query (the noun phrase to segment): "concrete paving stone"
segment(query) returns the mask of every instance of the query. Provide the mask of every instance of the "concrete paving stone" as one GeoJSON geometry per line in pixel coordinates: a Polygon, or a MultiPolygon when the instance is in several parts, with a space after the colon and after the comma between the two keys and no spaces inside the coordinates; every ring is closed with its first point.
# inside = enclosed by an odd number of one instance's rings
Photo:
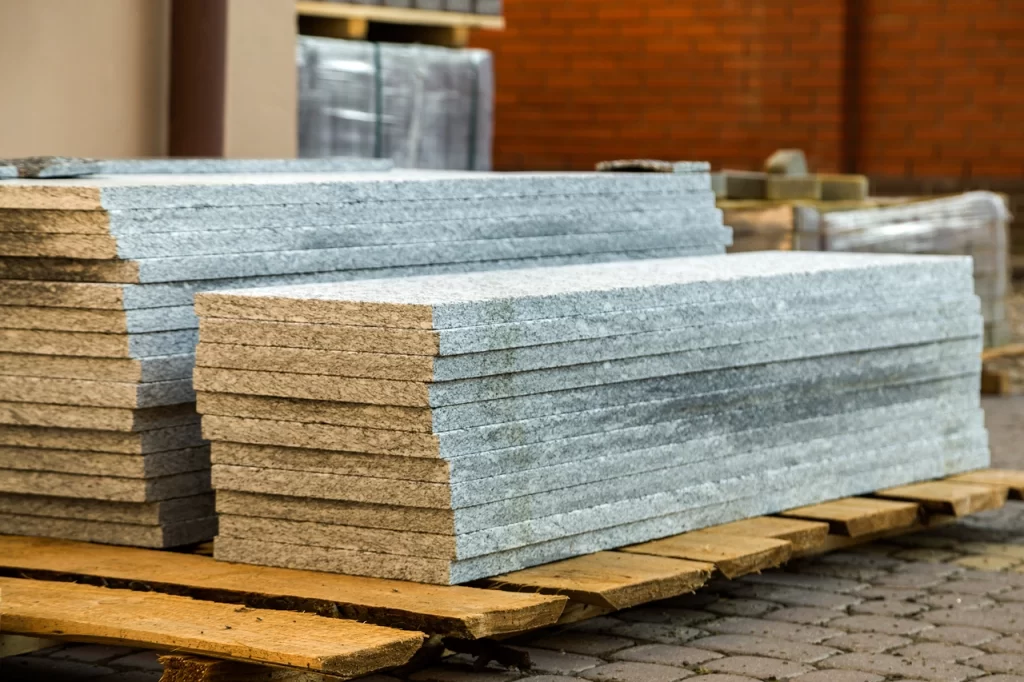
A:
{"type": "Polygon", "coordinates": [[[810,666],[798,663],[770,658],[755,656],[733,656],[708,662],[700,667],[714,672],[751,677],[760,680],[774,679],[779,680],[792,678],[813,670],[810,666]]]}
{"type": "Polygon", "coordinates": [[[623,625],[624,622],[613,616],[600,616],[586,620],[567,626],[565,632],[579,632],[609,634],[615,634],[610,632],[615,627],[623,625]]]}
{"type": "Polygon", "coordinates": [[[909,678],[917,678],[934,682],[962,682],[984,674],[980,669],[956,664],[936,662],[922,662],[885,654],[854,653],[841,655],[827,659],[819,664],[822,668],[852,670],[890,676],[899,676],[909,678]]]}
{"type": "Polygon", "coordinates": [[[516,672],[503,672],[491,670],[475,671],[467,667],[460,667],[453,665],[441,665],[413,672],[408,679],[414,682],[509,682],[522,676],[516,672]]]}
{"type": "Polygon", "coordinates": [[[599,658],[569,653],[565,653],[538,648],[516,646],[515,649],[528,653],[532,664],[531,672],[562,675],[573,675],[602,664],[604,662],[599,658]]]}
{"type": "Polygon", "coordinates": [[[679,608],[663,606],[660,604],[673,603],[678,603],[678,600],[674,599],[655,603],[649,606],[638,607],[616,613],[616,617],[627,622],[634,622],[679,625],[690,627],[695,627],[704,622],[714,620],[717,615],[704,611],[700,611],[689,608],[679,608]]]}
{"type": "Polygon", "coordinates": [[[1007,571],[1024,563],[1022,559],[996,555],[972,555],[959,558],[954,561],[957,565],[972,569],[988,571],[1007,571]]]}
{"type": "Polygon", "coordinates": [[[133,649],[126,647],[103,645],[74,645],[61,648],[48,655],[52,659],[62,659],[87,663],[105,663],[114,659],[133,653],[133,649]]]}
{"type": "Polygon", "coordinates": [[[826,624],[830,621],[842,616],[843,612],[824,608],[806,607],[786,607],[764,615],[763,619],[799,624],[821,626],[826,624]]]}
{"type": "Polygon", "coordinates": [[[714,579],[698,591],[663,600],[656,603],[673,608],[684,609],[693,612],[697,612],[707,605],[715,601],[720,598],[708,588],[715,583],[714,579]]]}
{"type": "Polygon", "coordinates": [[[828,639],[822,643],[828,646],[856,653],[882,653],[900,647],[910,645],[912,640],[905,637],[884,634],[864,632],[843,635],[828,639]]]}
{"type": "Polygon", "coordinates": [[[891,570],[904,565],[904,562],[878,554],[850,551],[838,551],[815,558],[816,563],[849,566],[855,566],[883,570],[891,570]]]}
{"type": "Polygon", "coordinates": [[[1018,588],[996,595],[999,601],[1010,602],[1024,602],[1024,589],[1020,588],[1018,588]]]}
{"type": "Polygon", "coordinates": [[[895,553],[891,556],[905,561],[918,562],[929,562],[940,563],[950,561],[960,556],[959,553],[947,550],[927,548],[914,548],[912,549],[905,549],[895,553]]]}
{"type": "Polygon", "coordinates": [[[635,622],[633,623],[622,623],[607,630],[608,634],[631,638],[635,640],[666,644],[680,645],[707,634],[699,629],[673,623],[659,623],[635,622]]]}
{"type": "Polygon", "coordinates": [[[899,575],[909,575],[934,577],[949,577],[957,575],[962,575],[966,571],[962,568],[951,564],[933,563],[923,563],[905,562],[893,568],[893,573],[899,575]]]}
{"type": "Polygon", "coordinates": [[[1024,671],[1024,654],[1004,653],[997,653],[995,654],[987,654],[974,658],[970,661],[970,665],[980,668],[990,673],[1018,673],[1024,671]]]}
{"type": "MultiPolygon", "coordinates": [[[[947,594],[922,595],[913,599],[914,602],[936,609],[980,609],[992,607],[997,602],[984,596],[961,594],[947,594]]],[[[1006,594],[1012,593],[1005,593],[999,597],[1004,601],[1006,594]]]]}
{"type": "Polygon", "coordinates": [[[945,577],[925,574],[909,573],[898,572],[900,573],[892,573],[872,581],[873,586],[877,588],[888,588],[908,590],[920,590],[929,589],[942,584],[946,581],[945,577]]]}
{"type": "MultiPolygon", "coordinates": [[[[722,634],[752,635],[812,644],[817,644],[827,639],[844,634],[842,630],[817,626],[812,624],[797,624],[773,620],[766,620],[769,615],[762,619],[739,617],[724,618],[707,623],[701,624],[701,628],[713,633],[722,634]]],[[[832,610],[830,619],[843,615],[832,610]]]]}
{"type": "Polygon", "coordinates": [[[856,615],[838,618],[830,623],[831,627],[852,632],[867,632],[900,636],[912,635],[932,627],[927,623],[909,619],[870,615],[856,615]]]}
{"type": "Polygon", "coordinates": [[[581,677],[598,682],[670,682],[691,677],[694,673],[678,667],[649,663],[621,661],[601,665],[582,672],[581,677]]]}
{"type": "Polygon", "coordinates": [[[109,665],[114,667],[133,668],[149,670],[163,670],[163,666],[158,659],[159,653],[154,651],[141,651],[131,654],[109,661],[109,665]]]}
{"type": "Polygon", "coordinates": [[[803,663],[814,663],[825,659],[832,655],[841,653],[838,649],[773,637],[727,634],[729,635],[714,635],[693,641],[690,645],[703,649],[731,655],[752,655],[796,661],[803,663]]]}
{"type": "Polygon", "coordinates": [[[750,617],[762,615],[778,608],[778,605],[772,602],[764,601],[756,599],[735,599],[723,598],[704,607],[706,611],[725,616],[735,616],[750,617]]]}
{"type": "Polygon", "coordinates": [[[858,593],[858,596],[862,597],[866,600],[914,600],[929,595],[926,591],[922,589],[898,587],[877,587],[873,586],[858,593]]]}
{"type": "Polygon", "coordinates": [[[528,644],[533,647],[571,653],[600,657],[634,645],[633,640],[622,637],[604,635],[593,633],[583,633],[571,631],[566,631],[552,634],[548,634],[529,640],[528,644]]]}
{"type": "Polygon", "coordinates": [[[982,678],[983,682],[1024,682],[1024,676],[1010,674],[1008,675],[999,674],[995,675],[992,675],[982,678]]]}
{"type": "Polygon", "coordinates": [[[804,575],[813,575],[851,580],[858,583],[868,583],[888,573],[886,570],[855,565],[846,565],[808,561],[792,566],[791,570],[798,572],[804,575]]]}
{"type": "Polygon", "coordinates": [[[651,663],[681,667],[700,665],[722,657],[721,654],[706,650],[692,647],[660,644],[647,644],[638,646],[615,653],[610,658],[617,661],[627,661],[651,663]]]}
{"type": "Polygon", "coordinates": [[[96,682],[159,682],[162,677],[162,672],[150,670],[133,670],[131,671],[124,671],[115,673],[109,676],[105,676],[97,679],[96,682]]]}
{"type": "Polygon", "coordinates": [[[956,626],[988,629],[1007,634],[1016,634],[1024,631],[1024,615],[1018,610],[1008,610],[1003,606],[997,606],[991,609],[962,611],[956,610],[945,610],[931,611],[918,616],[923,620],[936,625],[956,626]]]}
{"type": "Polygon", "coordinates": [[[1007,543],[977,542],[959,543],[958,549],[973,554],[1010,557],[1024,561],[1024,545],[1007,543]]]}
{"type": "Polygon", "coordinates": [[[581,678],[558,675],[541,675],[537,676],[532,676],[524,678],[521,678],[521,682],[578,682],[581,678]]]}
{"type": "Polygon", "coordinates": [[[916,639],[975,647],[983,645],[987,646],[1000,637],[999,633],[992,630],[979,627],[971,627],[955,625],[940,626],[920,632],[916,635],[916,639]]]}
{"type": "Polygon", "coordinates": [[[859,615],[873,615],[897,617],[909,617],[928,609],[925,605],[898,600],[884,599],[866,601],[850,607],[849,613],[859,615]]]}
{"type": "Polygon", "coordinates": [[[794,682],[883,682],[884,678],[880,676],[868,673],[854,671],[836,670],[829,670],[825,671],[814,671],[794,678],[794,682]]]}
{"type": "Polygon", "coordinates": [[[949,580],[929,587],[929,591],[933,593],[948,593],[981,596],[997,596],[1002,593],[1011,591],[1014,587],[1007,582],[999,580],[1000,573],[988,573],[980,580],[975,577],[949,580]]]}
{"type": "Polygon", "coordinates": [[[890,651],[891,655],[920,660],[952,663],[961,662],[982,656],[986,653],[981,650],[961,645],[931,642],[932,643],[918,643],[890,651]]]}
{"type": "Polygon", "coordinates": [[[768,571],[764,573],[741,577],[741,582],[786,586],[840,593],[855,593],[870,586],[862,582],[837,578],[782,571],[768,571]]]}
{"type": "Polygon", "coordinates": [[[1024,634],[1012,634],[1001,638],[997,633],[989,631],[985,631],[990,635],[989,639],[983,642],[978,643],[979,647],[990,653],[1009,653],[1024,654],[1024,634]]]}
{"type": "Polygon", "coordinates": [[[52,681],[69,682],[77,680],[93,680],[116,672],[113,668],[75,661],[29,656],[16,656],[3,659],[0,663],[4,682],[29,682],[52,681]]]}
{"type": "Polygon", "coordinates": [[[746,585],[736,589],[733,593],[739,596],[770,601],[789,606],[805,606],[834,609],[845,609],[854,604],[861,603],[861,599],[849,595],[787,587],[764,585],[746,585]]]}
{"type": "Polygon", "coordinates": [[[752,677],[728,674],[716,674],[702,674],[697,677],[689,678],[693,680],[698,680],[701,682],[759,682],[752,677]]]}

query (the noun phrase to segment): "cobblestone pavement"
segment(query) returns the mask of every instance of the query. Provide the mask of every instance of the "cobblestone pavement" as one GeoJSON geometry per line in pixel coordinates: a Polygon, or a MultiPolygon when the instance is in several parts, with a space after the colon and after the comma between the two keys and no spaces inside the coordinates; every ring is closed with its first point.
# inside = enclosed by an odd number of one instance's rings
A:
{"type": "MultiPolygon", "coordinates": [[[[658,602],[556,630],[547,630],[505,643],[528,650],[534,666],[530,672],[504,670],[493,664],[475,671],[470,658],[458,655],[436,666],[400,676],[413,682],[668,682],[740,682],[782,680],[805,682],[882,682],[888,680],[943,682],[1024,682],[1024,503],[1011,502],[1001,511],[978,515],[939,529],[792,563],[786,567],[733,581],[717,581],[694,594],[658,602]]],[[[0,680],[7,682],[39,681],[156,682],[160,675],[153,654],[90,645],[61,648],[0,661],[0,680]]],[[[1019,430],[1024,417],[1022,400],[985,401],[998,465],[1024,468],[1024,440],[1019,430]]],[[[387,682],[399,678],[377,675],[364,682],[387,682]]]]}

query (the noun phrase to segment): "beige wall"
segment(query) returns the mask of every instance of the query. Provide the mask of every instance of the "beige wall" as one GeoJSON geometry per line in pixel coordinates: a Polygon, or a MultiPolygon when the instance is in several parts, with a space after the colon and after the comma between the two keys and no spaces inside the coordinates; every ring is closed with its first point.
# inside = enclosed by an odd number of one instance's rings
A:
{"type": "Polygon", "coordinates": [[[166,146],[169,0],[0,0],[0,157],[52,154],[105,157],[154,156],[164,154],[166,146]]]}

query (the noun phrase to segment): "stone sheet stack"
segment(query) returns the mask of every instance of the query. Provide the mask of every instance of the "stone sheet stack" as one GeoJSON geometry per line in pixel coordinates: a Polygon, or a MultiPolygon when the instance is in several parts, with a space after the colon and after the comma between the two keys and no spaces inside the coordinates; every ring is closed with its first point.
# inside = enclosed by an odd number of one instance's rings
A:
{"type": "Polygon", "coordinates": [[[387,172],[303,172],[219,173],[205,166],[194,174],[158,175],[159,164],[96,164],[49,160],[35,171],[67,174],[100,173],[73,179],[19,179],[0,182],[0,532],[161,547],[206,540],[216,533],[207,446],[201,437],[191,379],[197,333],[192,294],[208,289],[651,257],[656,254],[722,253],[731,236],[714,205],[706,165],[692,164],[689,173],[665,177],[609,177],[596,174],[474,174],[387,172]]]}
{"type": "Polygon", "coordinates": [[[195,380],[204,433],[212,442],[213,478],[221,524],[214,555],[225,560],[441,583],[458,583],[589,552],[984,466],[989,454],[978,398],[982,326],[968,258],[765,252],[747,254],[206,293],[196,297],[201,323],[195,380]]]}

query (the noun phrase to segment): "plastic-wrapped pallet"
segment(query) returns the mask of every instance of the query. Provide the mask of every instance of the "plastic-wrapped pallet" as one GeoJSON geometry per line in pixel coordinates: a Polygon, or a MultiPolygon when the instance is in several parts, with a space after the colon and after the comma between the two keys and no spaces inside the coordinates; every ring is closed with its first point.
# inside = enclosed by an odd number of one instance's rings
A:
{"type": "Polygon", "coordinates": [[[1005,303],[1009,282],[1008,251],[1008,223],[1011,217],[1002,196],[994,193],[978,191],[947,198],[922,201],[878,209],[803,214],[797,228],[797,249],[812,250],[963,255],[973,256],[976,294],[982,299],[986,346],[1007,344],[1010,336],[1005,303]]]}
{"type": "Polygon", "coordinates": [[[489,170],[491,165],[494,83],[491,53],[484,50],[378,43],[300,36],[297,53],[299,74],[299,154],[303,157],[347,156],[392,159],[398,168],[489,170]]]}

